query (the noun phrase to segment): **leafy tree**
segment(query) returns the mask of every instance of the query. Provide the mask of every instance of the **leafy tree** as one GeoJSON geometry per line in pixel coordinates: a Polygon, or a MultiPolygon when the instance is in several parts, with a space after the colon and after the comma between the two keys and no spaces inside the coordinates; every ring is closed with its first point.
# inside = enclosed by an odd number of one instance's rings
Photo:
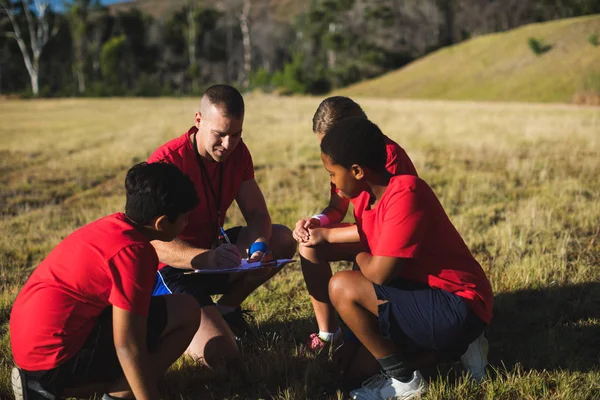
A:
{"type": "Polygon", "coordinates": [[[0,3],[0,7],[9,19],[11,23],[13,31],[7,34],[15,39],[22,54],[26,69],[29,75],[33,94],[39,96],[39,81],[40,61],[43,50],[49,41],[57,32],[56,25],[52,25],[53,15],[52,11],[49,7],[49,1],[35,0],[33,3],[34,12],[30,9],[30,5],[26,0],[22,0],[20,6],[16,6],[3,0],[0,3]],[[28,37],[22,32],[21,25],[25,25],[22,21],[22,15],[25,16],[28,33],[28,37]],[[25,44],[28,38],[30,45],[25,44]]]}
{"type": "Polygon", "coordinates": [[[131,79],[131,70],[129,60],[129,49],[127,43],[127,38],[124,34],[110,38],[102,47],[100,62],[100,66],[109,94],[124,94],[123,83],[131,79]]]}
{"type": "Polygon", "coordinates": [[[70,28],[73,53],[73,69],[77,82],[78,90],[81,95],[86,91],[86,64],[88,60],[89,36],[92,30],[92,25],[90,19],[90,13],[101,11],[101,6],[98,0],[71,0],[69,1],[64,1],[65,12],[70,28]]]}

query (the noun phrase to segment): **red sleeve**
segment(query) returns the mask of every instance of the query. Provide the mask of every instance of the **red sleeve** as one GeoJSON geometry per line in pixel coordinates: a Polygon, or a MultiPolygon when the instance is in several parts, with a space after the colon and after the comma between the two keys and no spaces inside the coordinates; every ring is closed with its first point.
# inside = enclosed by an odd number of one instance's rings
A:
{"type": "Polygon", "coordinates": [[[386,168],[392,175],[396,175],[398,170],[399,170],[398,165],[398,155],[394,152],[389,152],[388,151],[386,164],[386,168]]]}
{"type": "Polygon", "coordinates": [[[147,317],[150,299],[158,266],[158,258],[155,251],[151,247],[142,245],[134,245],[123,249],[110,260],[109,266],[112,283],[108,300],[111,304],[127,311],[135,313],[147,317]]]}
{"type": "Polygon", "coordinates": [[[247,147],[244,142],[243,156],[241,159],[241,169],[243,176],[242,182],[249,180],[254,179],[255,175],[254,172],[253,163],[251,155],[247,147]]]}
{"type": "Polygon", "coordinates": [[[393,151],[388,151],[386,165],[386,169],[393,175],[411,175],[418,176],[417,172],[411,160],[407,154],[404,149],[397,145],[393,147],[393,151]]]}
{"type": "Polygon", "coordinates": [[[162,161],[163,158],[160,155],[158,151],[155,151],[155,152],[151,154],[147,161],[149,163],[153,163],[157,162],[162,161]]]}
{"type": "Polygon", "coordinates": [[[416,186],[411,186],[392,195],[386,202],[383,217],[376,247],[372,252],[373,255],[406,258],[417,258],[427,225],[428,220],[422,202],[418,200],[418,195],[416,186]]]}

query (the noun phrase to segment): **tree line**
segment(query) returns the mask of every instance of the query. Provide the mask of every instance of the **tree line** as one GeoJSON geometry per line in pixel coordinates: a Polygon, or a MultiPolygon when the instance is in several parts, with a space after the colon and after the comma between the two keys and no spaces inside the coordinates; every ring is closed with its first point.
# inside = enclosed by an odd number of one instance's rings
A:
{"type": "Polygon", "coordinates": [[[600,1],[594,0],[314,0],[289,10],[291,15],[275,15],[272,0],[221,0],[213,3],[200,0],[181,0],[170,3],[177,5],[158,15],[143,12],[134,6],[123,8],[105,7],[96,0],[64,0],[59,9],[52,8],[49,0],[0,0],[0,94],[17,93],[36,96],[195,95],[214,82],[230,83],[244,89],[276,90],[280,92],[319,94],[396,69],[434,50],[466,40],[474,36],[511,29],[527,23],[600,13],[600,1]]]}

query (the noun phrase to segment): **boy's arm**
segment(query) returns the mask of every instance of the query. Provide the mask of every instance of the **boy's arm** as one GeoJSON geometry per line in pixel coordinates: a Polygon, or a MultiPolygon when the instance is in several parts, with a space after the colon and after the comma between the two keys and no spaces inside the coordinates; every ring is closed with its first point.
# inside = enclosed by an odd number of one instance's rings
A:
{"type": "Polygon", "coordinates": [[[365,278],[376,284],[381,285],[385,284],[399,276],[405,263],[405,259],[396,257],[382,256],[374,256],[367,252],[360,252],[356,258],[356,262],[365,278]]]}
{"type": "Polygon", "coordinates": [[[300,246],[309,247],[315,246],[325,241],[329,243],[360,243],[360,238],[356,224],[340,224],[331,227],[315,228],[309,230],[309,235],[306,240],[300,241],[300,246]]]}
{"type": "Polygon", "coordinates": [[[113,331],[115,348],[120,363],[128,383],[134,395],[137,400],[158,400],[160,397],[155,383],[156,377],[152,376],[150,368],[150,362],[146,342],[147,318],[120,308],[113,305],[113,331]]]}
{"type": "Polygon", "coordinates": [[[347,212],[349,205],[349,200],[340,195],[340,194],[336,192],[331,194],[329,205],[320,213],[327,216],[330,224],[337,223],[341,222],[344,218],[347,212]]]}

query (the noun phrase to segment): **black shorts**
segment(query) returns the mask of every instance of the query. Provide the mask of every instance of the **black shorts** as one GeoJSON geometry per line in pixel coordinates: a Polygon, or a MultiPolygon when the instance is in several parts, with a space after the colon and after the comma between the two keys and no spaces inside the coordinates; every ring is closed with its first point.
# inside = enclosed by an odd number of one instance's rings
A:
{"type": "MultiPolygon", "coordinates": [[[[24,371],[27,379],[38,381],[43,388],[59,397],[62,396],[64,390],[86,386],[95,383],[113,383],[125,375],[124,374],[116,353],[114,342],[112,316],[113,307],[111,306],[105,309],[100,316],[96,325],[92,330],[83,346],[76,355],[63,364],[50,370],[40,371],[24,371]]],[[[166,301],[165,297],[152,297],[150,304],[147,323],[147,347],[150,352],[156,350],[160,342],[160,338],[166,327],[168,319],[166,301]]]]}
{"type": "MultiPolygon", "coordinates": [[[[153,296],[159,296],[169,294],[185,294],[190,295],[196,299],[201,307],[215,305],[210,295],[221,294],[226,292],[229,286],[230,280],[230,273],[198,274],[184,274],[189,270],[180,269],[169,266],[166,266],[158,271],[153,292],[153,296]]],[[[242,227],[238,226],[226,230],[226,233],[232,244],[236,243],[242,227]]]]}
{"type": "Polygon", "coordinates": [[[386,285],[373,284],[378,299],[389,301],[378,306],[380,332],[383,337],[391,339],[397,344],[404,355],[408,357],[427,351],[433,351],[439,361],[456,360],[465,352],[469,344],[475,340],[484,330],[486,325],[478,316],[471,311],[461,297],[451,293],[422,284],[400,279],[397,279],[386,285]]]}

